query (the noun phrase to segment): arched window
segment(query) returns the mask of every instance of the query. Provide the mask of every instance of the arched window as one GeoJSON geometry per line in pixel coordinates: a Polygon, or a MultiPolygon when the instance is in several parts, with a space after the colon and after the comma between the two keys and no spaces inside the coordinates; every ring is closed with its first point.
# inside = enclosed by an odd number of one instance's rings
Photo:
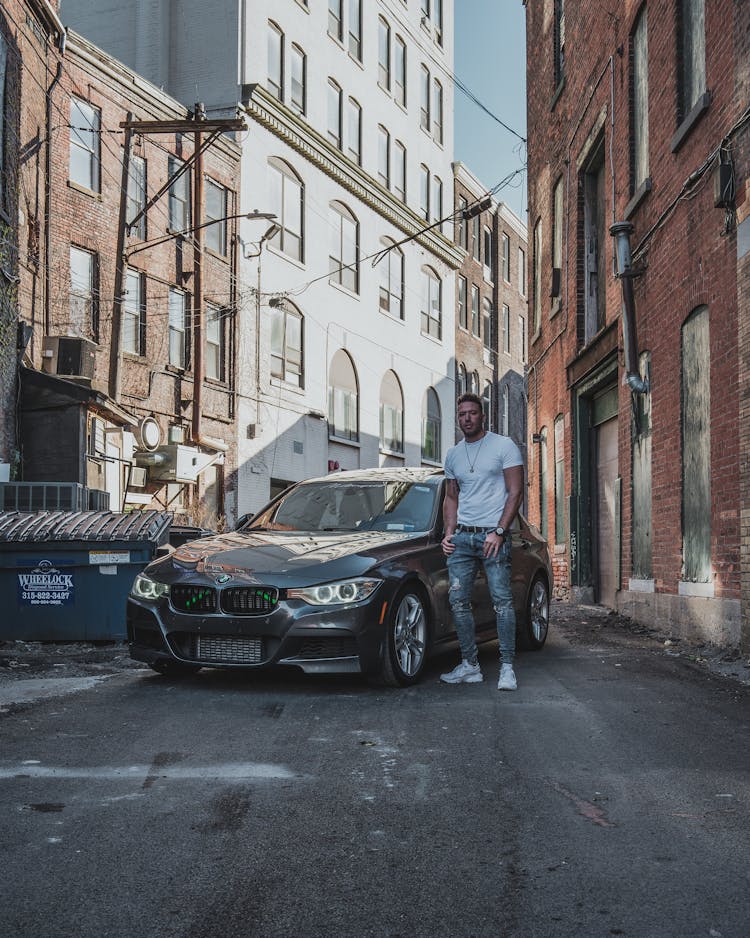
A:
{"type": "Polygon", "coordinates": [[[469,388],[470,392],[478,396],[479,395],[480,383],[478,372],[476,370],[471,373],[470,379],[470,386],[469,388]]]}
{"type": "Polygon", "coordinates": [[[330,235],[329,262],[330,282],[343,286],[355,293],[359,293],[359,223],[353,213],[342,203],[332,202],[330,206],[330,235]]]}
{"type": "Polygon", "coordinates": [[[437,339],[442,339],[442,285],[437,273],[431,268],[425,266],[422,270],[422,294],[421,327],[422,333],[437,339]]]}
{"type": "Polygon", "coordinates": [[[347,133],[346,152],[350,159],[357,164],[361,166],[362,118],[362,109],[358,102],[353,98],[349,96],[347,104],[347,133]]]}
{"type": "Polygon", "coordinates": [[[298,387],[304,387],[304,317],[290,302],[285,300],[283,304],[270,308],[271,324],[271,375],[298,387]]]}
{"type": "Polygon", "coordinates": [[[425,393],[422,408],[422,430],[421,451],[422,459],[431,462],[439,462],[441,458],[441,411],[438,396],[434,388],[430,387],[425,393]]]}
{"type": "Polygon", "coordinates": [[[304,261],[304,187],[302,181],[287,163],[275,157],[269,160],[269,192],[270,208],[276,215],[280,231],[273,241],[274,247],[298,261],[304,261]]]}
{"type": "Polygon", "coordinates": [[[358,384],[356,370],[348,353],[341,348],[334,354],[329,371],[328,407],[329,435],[355,441],[359,439],[358,424],[358,384]]]}
{"type": "Polygon", "coordinates": [[[467,392],[467,373],[465,363],[459,363],[458,368],[458,380],[457,397],[467,392]]]}
{"type": "Polygon", "coordinates": [[[327,134],[329,139],[337,148],[342,149],[342,105],[343,97],[341,87],[332,79],[328,79],[328,105],[327,134]]]}
{"type": "Polygon", "coordinates": [[[390,369],[385,374],[381,383],[380,394],[380,448],[401,454],[404,448],[403,441],[403,392],[397,375],[390,369]]]}
{"type": "Polygon", "coordinates": [[[292,43],[291,50],[291,71],[290,104],[293,110],[302,115],[306,114],[306,78],[307,72],[305,51],[299,46],[292,43]]]}
{"type": "Polygon", "coordinates": [[[390,239],[382,239],[381,243],[389,249],[379,262],[378,267],[380,273],[379,306],[382,311],[397,318],[404,320],[404,254],[390,239]]]}

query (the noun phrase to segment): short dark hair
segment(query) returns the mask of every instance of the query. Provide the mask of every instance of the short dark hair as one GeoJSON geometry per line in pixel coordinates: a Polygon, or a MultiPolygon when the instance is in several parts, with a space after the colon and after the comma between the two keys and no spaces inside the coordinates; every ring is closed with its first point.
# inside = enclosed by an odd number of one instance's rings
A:
{"type": "Polygon", "coordinates": [[[478,395],[472,392],[466,392],[459,396],[456,404],[457,408],[463,403],[473,403],[478,405],[482,413],[484,413],[484,403],[478,395]]]}

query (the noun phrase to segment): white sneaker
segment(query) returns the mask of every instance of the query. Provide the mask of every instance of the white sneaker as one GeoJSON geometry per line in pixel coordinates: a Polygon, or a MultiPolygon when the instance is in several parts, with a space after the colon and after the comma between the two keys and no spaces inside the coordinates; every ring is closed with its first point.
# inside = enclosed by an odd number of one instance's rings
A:
{"type": "Polygon", "coordinates": [[[517,682],[513,667],[511,664],[502,664],[498,684],[498,690],[502,690],[513,691],[517,689],[517,682]]]}
{"type": "Polygon", "coordinates": [[[450,672],[441,675],[440,680],[445,683],[453,684],[464,683],[478,683],[483,681],[483,677],[479,664],[472,665],[465,659],[450,672]]]}

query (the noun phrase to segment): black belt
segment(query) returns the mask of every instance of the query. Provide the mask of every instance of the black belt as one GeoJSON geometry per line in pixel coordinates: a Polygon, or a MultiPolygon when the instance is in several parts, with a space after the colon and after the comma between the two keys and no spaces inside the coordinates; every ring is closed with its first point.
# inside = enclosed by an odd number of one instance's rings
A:
{"type": "Polygon", "coordinates": [[[455,531],[477,534],[475,533],[487,533],[495,530],[494,526],[489,527],[458,524],[455,531]]]}

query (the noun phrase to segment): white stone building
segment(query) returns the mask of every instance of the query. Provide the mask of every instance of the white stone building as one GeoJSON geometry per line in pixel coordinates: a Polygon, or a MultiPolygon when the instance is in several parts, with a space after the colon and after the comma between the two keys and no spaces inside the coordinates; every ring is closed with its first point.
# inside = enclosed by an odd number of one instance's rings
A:
{"type": "Polygon", "coordinates": [[[249,128],[243,135],[242,211],[274,212],[279,231],[258,220],[241,222],[240,303],[241,374],[238,397],[239,476],[228,487],[237,493],[235,506],[227,498],[227,515],[254,511],[290,482],[340,468],[440,463],[454,436],[454,324],[455,270],[462,256],[453,243],[453,222],[416,234],[431,223],[452,214],[453,82],[453,0],[328,0],[180,0],[62,0],[61,16],[71,25],[187,105],[202,101],[210,118],[243,112],[249,128]],[[379,251],[405,239],[405,243],[372,262],[379,251]]]}

